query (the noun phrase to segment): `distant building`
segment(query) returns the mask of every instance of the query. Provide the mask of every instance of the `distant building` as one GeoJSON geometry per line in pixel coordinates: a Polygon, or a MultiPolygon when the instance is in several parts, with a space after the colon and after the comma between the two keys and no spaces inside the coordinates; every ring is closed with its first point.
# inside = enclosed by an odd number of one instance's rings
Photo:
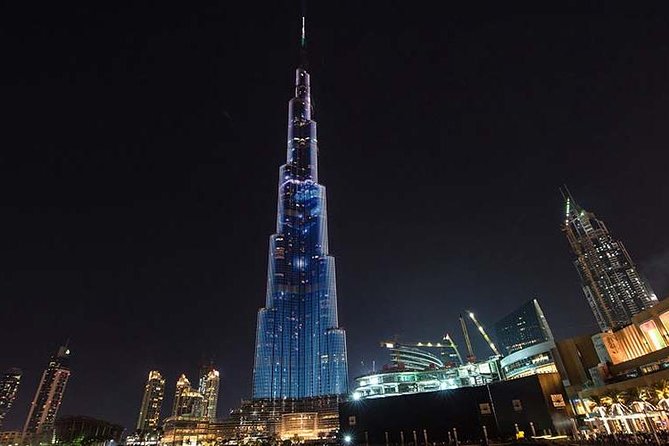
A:
{"type": "Polygon", "coordinates": [[[657,301],[655,294],[640,274],[622,242],[613,238],[603,221],[596,218],[594,214],[580,207],[569,193],[565,191],[566,210],[563,228],[575,257],[574,264],[580,276],[584,293],[601,331],[616,330],[630,324],[634,315],[653,306],[657,301]]]}
{"type": "Polygon", "coordinates": [[[21,431],[0,431],[0,446],[17,446],[21,445],[22,433],[21,431]]]}
{"type": "Polygon", "coordinates": [[[34,398],[31,404],[29,412],[23,431],[23,442],[38,443],[51,436],[58,411],[63,398],[68,379],[71,373],[69,367],[70,351],[67,346],[61,346],[56,354],[52,356],[42,376],[34,398]]]}
{"type": "Polygon", "coordinates": [[[16,397],[22,374],[21,370],[17,368],[11,368],[4,373],[0,378],[0,427],[1,427],[5,417],[10,410],[16,397]]]}
{"type": "Polygon", "coordinates": [[[394,368],[399,370],[416,371],[422,370],[443,368],[444,364],[441,358],[425,349],[412,346],[408,346],[397,342],[384,342],[380,344],[390,351],[391,361],[390,365],[394,368]]]}
{"type": "Polygon", "coordinates": [[[67,445],[78,444],[90,446],[109,446],[119,442],[124,429],[122,426],[105,421],[89,417],[81,416],[71,416],[57,419],[55,423],[54,438],[54,444],[59,445],[67,445]]]}
{"type": "Polygon", "coordinates": [[[497,322],[494,327],[498,343],[502,350],[503,355],[508,355],[528,347],[548,341],[553,341],[553,336],[546,319],[537,299],[532,299],[497,322]]]}
{"type": "Polygon", "coordinates": [[[150,371],[147,379],[136,428],[138,433],[146,434],[150,434],[156,431],[159,425],[161,411],[165,393],[165,380],[161,375],[159,371],[150,371]]]}
{"type": "Polygon", "coordinates": [[[185,416],[194,417],[199,417],[201,405],[202,407],[203,398],[202,394],[198,391],[192,388],[190,382],[184,374],[182,374],[176,384],[176,390],[173,404],[172,417],[181,417],[185,416]]]}
{"type": "Polygon", "coordinates": [[[499,362],[505,379],[514,379],[535,374],[563,372],[560,356],[550,328],[542,310],[537,300],[533,299],[503,318],[495,324],[495,331],[500,345],[505,355],[499,362]]]}
{"type": "Polygon", "coordinates": [[[338,406],[343,401],[343,397],[336,395],[324,397],[274,400],[267,399],[263,400],[255,399],[248,401],[243,401],[240,408],[231,414],[231,418],[224,423],[228,425],[226,432],[229,438],[239,439],[252,438],[293,440],[297,438],[301,441],[308,441],[322,439],[334,439],[339,425],[338,406]]]}
{"type": "Polygon", "coordinates": [[[224,422],[199,417],[181,416],[167,418],[163,425],[163,434],[159,442],[160,445],[169,446],[212,446],[221,445],[225,439],[229,438],[226,434],[228,431],[224,422]]]}
{"type": "Polygon", "coordinates": [[[203,398],[200,408],[199,417],[206,418],[213,420],[217,419],[216,418],[219,390],[220,380],[220,372],[214,368],[212,363],[201,368],[200,372],[199,385],[198,389],[203,398]]]}
{"type": "Polygon", "coordinates": [[[355,379],[355,386],[352,396],[354,400],[396,396],[406,394],[432,392],[442,390],[485,385],[502,379],[497,358],[475,363],[470,363],[455,367],[429,369],[408,371],[400,369],[394,370],[386,370],[382,372],[361,376],[355,379]]]}

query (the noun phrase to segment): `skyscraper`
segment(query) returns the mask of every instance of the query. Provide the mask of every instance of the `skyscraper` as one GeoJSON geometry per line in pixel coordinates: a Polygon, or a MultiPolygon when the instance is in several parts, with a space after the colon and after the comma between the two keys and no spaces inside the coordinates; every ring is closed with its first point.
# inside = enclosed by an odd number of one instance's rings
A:
{"type": "Polygon", "coordinates": [[[173,404],[172,416],[175,417],[183,416],[192,417],[198,417],[200,413],[200,409],[203,401],[203,396],[196,390],[192,388],[190,382],[184,374],[182,374],[176,384],[176,389],[173,404]]]}
{"type": "Polygon", "coordinates": [[[220,374],[213,366],[213,364],[209,364],[202,367],[200,371],[199,387],[198,389],[203,398],[202,404],[201,404],[199,416],[203,418],[207,418],[212,420],[216,419],[216,415],[220,380],[220,374]]]}
{"type": "Polygon", "coordinates": [[[494,327],[498,343],[501,348],[504,355],[508,355],[534,345],[554,340],[553,336],[546,319],[537,299],[532,299],[497,322],[494,327]]]}
{"type": "Polygon", "coordinates": [[[158,426],[163,401],[165,392],[165,380],[161,375],[159,371],[150,371],[145,387],[137,424],[137,431],[140,433],[147,433],[155,431],[158,426]]]}
{"type": "Polygon", "coordinates": [[[17,368],[11,368],[4,373],[0,378],[0,427],[1,427],[5,417],[11,408],[16,397],[22,374],[21,370],[17,368]]]}
{"type": "Polygon", "coordinates": [[[46,369],[44,371],[30,408],[23,432],[24,442],[28,440],[28,436],[31,442],[37,442],[51,433],[64,393],[70,374],[69,365],[70,351],[67,346],[61,346],[58,350],[56,354],[51,357],[46,369]]]}
{"type": "Polygon", "coordinates": [[[575,257],[574,264],[580,276],[584,293],[596,319],[602,331],[618,329],[631,323],[632,316],[654,305],[657,299],[650,287],[642,278],[622,242],[613,238],[603,221],[596,218],[594,214],[580,207],[566,188],[563,192],[565,199],[565,218],[563,228],[575,257]]]}
{"type": "Polygon", "coordinates": [[[295,95],[288,103],[287,162],[279,169],[276,233],[270,237],[268,262],[267,290],[265,306],[258,312],[252,398],[262,399],[305,398],[347,393],[347,362],[345,333],[338,323],[334,257],[329,255],[325,187],[318,182],[318,156],[316,123],[313,119],[310,91],[310,77],[307,71],[305,52],[304,19],[303,20],[301,52],[301,61],[296,71],[295,95]]]}

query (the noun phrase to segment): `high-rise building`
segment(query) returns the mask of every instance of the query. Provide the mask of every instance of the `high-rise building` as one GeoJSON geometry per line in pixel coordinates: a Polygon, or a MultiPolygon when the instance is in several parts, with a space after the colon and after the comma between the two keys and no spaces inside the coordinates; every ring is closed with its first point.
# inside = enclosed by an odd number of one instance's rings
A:
{"type": "Polygon", "coordinates": [[[516,352],[531,346],[545,342],[554,340],[552,333],[542,310],[536,298],[532,299],[497,322],[494,327],[498,343],[501,346],[503,355],[509,355],[516,352]]]}
{"type": "Polygon", "coordinates": [[[172,417],[178,417],[182,416],[191,417],[198,417],[200,413],[200,409],[203,401],[203,396],[196,390],[192,388],[190,382],[183,373],[178,380],[176,386],[176,390],[173,404],[172,417]]]}
{"type": "Polygon", "coordinates": [[[566,188],[563,193],[565,200],[565,218],[563,228],[575,257],[574,264],[580,276],[584,293],[598,323],[602,331],[618,329],[630,324],[634,315],[653,306],[658,300],[638,271],[622,242],[613,238],[603,221],[596,218],[594,213],[587,211],[578,205],[566,188]]]}
{"type": "Polygon", "coordinates": [[[148,379],[146,383],[137,424],[137,431],[140,433],[149,433],[155,431],[158,427],[162,405],[164,399],[165,389],[165,379],[161,376],[160,371],[149,371],[148,379]]]}
{"type": "Polygon", "coordinates": [[[347,361],[345,333],[338,323],[334,257],[329,255],[325,187],[318,182],[318,156],[316,123],[312,118],[313,111],[310,93],[310,76],[306,67],[304,30],[303,26],[301,63],[296,71],[295,95],[288,103],[287,161],[279,170],[276,233],[270,237],[266,302],[258,314],[252,398],[276,400],[287,398],[305,398],[347,393],[347,361]]]}
{"type": "Polygon", "coordinates": [[[199,417],[215,420],[216,416],[219,390],[220,378],[220,374],[213,366],[213,364],[208,364],[200,368],[199,388],[198,389],[203,398],[203,399],[200,409],[199,417]]]}
{"type": "Polygon", "coordinates": [[[24,442],[38,442],[52,433],[54,424],[70,374],[69,363],[71,352],[67,346],[61,346],[56,354],[52,356],[42,376],[30,409],[23,431],[24,442]]]}
{"type": "Polygon", "coordinates": [[[22,374],[21,370],[17,368],[11,368],[4,373],[0,378],[0,427],[1,427],[5,417],[10,410],[16,397],[22,374]]]}

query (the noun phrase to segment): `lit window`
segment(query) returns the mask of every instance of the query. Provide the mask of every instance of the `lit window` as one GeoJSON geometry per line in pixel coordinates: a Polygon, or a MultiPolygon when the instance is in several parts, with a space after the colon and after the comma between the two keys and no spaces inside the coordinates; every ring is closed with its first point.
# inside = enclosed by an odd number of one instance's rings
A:
{"type": "Polygon", "coordinates": [[[666,345],[662,336],[653,320],[648,320],[639,326],[654,351],[659,350],[665,347],[666,345]]]}

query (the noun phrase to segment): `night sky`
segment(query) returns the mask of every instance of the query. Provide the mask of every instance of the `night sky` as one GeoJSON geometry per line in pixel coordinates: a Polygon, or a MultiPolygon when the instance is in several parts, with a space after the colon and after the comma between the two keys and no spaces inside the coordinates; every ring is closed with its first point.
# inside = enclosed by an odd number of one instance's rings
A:
{"type": "MultiPolygon", "coordinates": [[[[199,362],[213,357],[222,374],[220,414],[250,395],[257,309],[264,304],[268,237],[274,231],[278,169],[285,159],[287,111],[298,53],[299,2],[186,2],[88,2],[75,8],[68,2],[18,3],[2,12],[0,173],[1,203],[0,275],[2,346],[0,368],[21,367],[25,371],[19,397],[4,428],[20,428],[48,356],[69,337],[73,353],[72,374],[60,413],[96,416],[134,428],[147,372],[156,367],[168,378],[164,415],[168,415],[177,375],[185,371],[194,382],[199,362]]],[[[457,317],[464,308],[473,310],[487,327],[528,299],[538,297],[557,338],[596,331],[596,324],[583,296],[561,226],[563,206],[558,187],[566,182],[581,205],[594,211],[621,238],[660,298],[669,295],[669,154],[669,26],[666,11],[625,14],[609,10],[509,11],[477,4],[469,9],[447,9],[448,2],[369,1],[311,2],[308,13],[310,63],[319,133],[321,182],[327,186],[331,252],[337,259],[340,322],[347,330],[351,378],[387,360],[377,342],[396,336],[407,341],[439,338],[447,330],[462,344],[457,317]]],[[[484,344],[477,342],[479,356],[487,356],[484,344]]]]}

